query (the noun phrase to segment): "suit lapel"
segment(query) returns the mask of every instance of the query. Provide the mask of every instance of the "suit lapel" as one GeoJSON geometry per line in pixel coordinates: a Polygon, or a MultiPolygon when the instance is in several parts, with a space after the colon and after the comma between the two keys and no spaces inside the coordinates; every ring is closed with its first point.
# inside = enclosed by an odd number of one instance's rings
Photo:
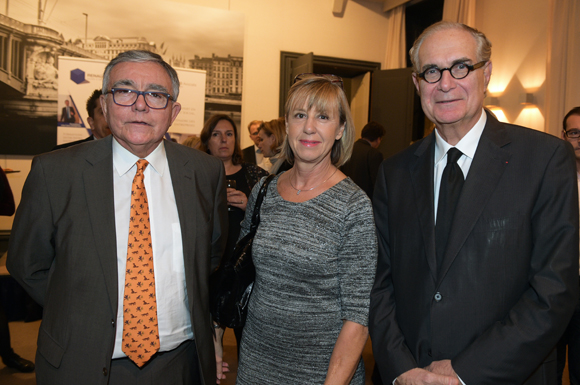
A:
{"type": "Polygon", "coordinates": [[[437,275],[440,283],[475,225],[488,201],[496,188],[512,154],[504,146],[510,143],[510,139],[502,125],[492,116],[488,113],[487,122],[479,142],[476,152],[466,179],[458,202],[442,266],[441,273],[437,275]]]}
{"type": "Polygon", "coordinates": [[[418,216],[425,246],[425,252],[432,276],[434,281],[436,281],[436,272],[437,266],[435,246],[434,219],[434,189],[433,185],[434,165],[434,133],[425,138],[415,153],[416,158],[409,166],[417,208],[418,216]]]}
{"type": "Polygon", "coordinates": [[[178,147],[169,141],[165,141],[165,146],[170,173],[175,196],[176,204],[181,227],[183,252],[185,270],[186,284],[188,295],[190,311],[193,309],[193,287],[195,283],[191,280],[196,276],[195,261],[191,256],[195,255],[195,244],[196,224],[195,216],[189,212],[194,206],[191,202],[195,200],[196,183],[193,168],[188,166],[189,158],[182,156],[178,147]]]}
{"type": "Polygon", "coordinates": [[[115,218],[113,178],[112,135],[95,143],[90,149],[86,157],[86,163],[83,177],[89,218],[92,226],[94,239],[103,272],[112,309],[116,312],[118,301],[118,281],[117,260],[115,218]]]}

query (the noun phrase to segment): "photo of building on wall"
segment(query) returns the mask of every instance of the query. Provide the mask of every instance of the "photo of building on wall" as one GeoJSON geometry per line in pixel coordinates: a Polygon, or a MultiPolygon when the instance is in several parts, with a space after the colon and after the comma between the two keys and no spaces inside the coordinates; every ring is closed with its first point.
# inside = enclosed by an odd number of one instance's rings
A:
{"type": "MultiPolygon", "coordinates": [[[[166,1],[146,4],[135,0],[118,1],[104,0],[97,3],[86,0],[0,0],[0,154],[32,155],[51,150],[56,143],[56,123],[62,120],[62,107],[58,109],[58,56],[65,56],[109,61],[122,52],[134,49],[146,50],[160,54],[172,67],[206,70],[205,106],[204,120],[216,113],[229,114],[239,126],[241,119],[241,107],[243,83],[243,51],[244,17],[241,13],[166,1]]],[[[76,102],[76,109],[85,108],[84,101],[76,102]]],[[[65,109],[65,117],[73,123],[69,110],[65,109]]],[[[177,140],[183,140],[176,134],[177,140]]]]}

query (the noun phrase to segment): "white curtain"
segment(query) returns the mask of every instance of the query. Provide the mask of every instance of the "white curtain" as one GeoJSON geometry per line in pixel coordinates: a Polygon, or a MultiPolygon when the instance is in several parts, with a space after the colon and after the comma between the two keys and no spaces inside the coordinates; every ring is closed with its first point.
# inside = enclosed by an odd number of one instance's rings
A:
{"type": "Polygon", "coordinates": [[[562,129],[562,119],[569,110],[580,105],[580,72],[579,68],[580,58],[580,2],[576,0],[550,0],[549,5],[548,46],[547,61],[545,118],[547,132],[559,137],[562,129]]]}
{"type": "Polygon", "coordinates": [[[443,19],[445,21],[449,21],[462,23],[471,27],[475,28],[475,6],[476,0],[444,0],[443,19]]]}
{"type": "Polygon", "coordinates": [[[406,61],[407,54],[406,49],[405,26],[405,5],[401,5],[392,9],[387,12],[387,24],[388,28],[387,35],[386,53],[385,60],[385,69],[390,69],[407,68],[406,61]]]}

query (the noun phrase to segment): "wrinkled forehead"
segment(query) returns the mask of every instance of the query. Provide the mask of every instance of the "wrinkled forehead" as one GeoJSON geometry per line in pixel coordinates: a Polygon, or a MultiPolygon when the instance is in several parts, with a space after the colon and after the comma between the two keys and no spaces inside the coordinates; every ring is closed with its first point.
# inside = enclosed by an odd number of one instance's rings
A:
{"type": "Polygon", "coordinates": [[[456,28],[450,28],[437,31],[425,38],[419,50],[419,62],[420,70],[432,65],[443,66],[447,67],[458,61],[465,61],[475,63],[477,60],[477,43],[474,37],[468,32],[464,30],[456,28]]]}

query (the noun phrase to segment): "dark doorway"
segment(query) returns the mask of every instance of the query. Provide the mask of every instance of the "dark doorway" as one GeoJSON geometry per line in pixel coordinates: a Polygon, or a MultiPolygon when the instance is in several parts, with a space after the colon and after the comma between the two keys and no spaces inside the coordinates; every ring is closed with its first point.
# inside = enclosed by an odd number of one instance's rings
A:
{"type": "Polygon", "coordinates": [[[381,63],[377,62],[362,61],[315,55],[313,53],[303,54],[299,53],[282,51],[281,54],[279,112],[280,116],[284,116],[284,106],[288,92],[296,75],[304,72],[327,74],[334,74],[343,78],[345,92],[348,98],[351,94],[351,80],[357,77],[376,70],[380,70],[381,63]]]}

